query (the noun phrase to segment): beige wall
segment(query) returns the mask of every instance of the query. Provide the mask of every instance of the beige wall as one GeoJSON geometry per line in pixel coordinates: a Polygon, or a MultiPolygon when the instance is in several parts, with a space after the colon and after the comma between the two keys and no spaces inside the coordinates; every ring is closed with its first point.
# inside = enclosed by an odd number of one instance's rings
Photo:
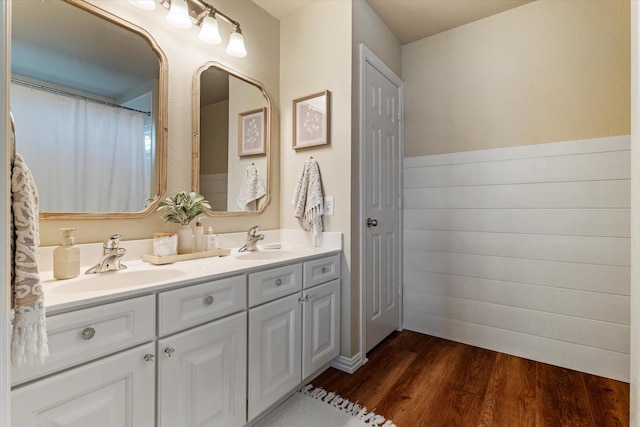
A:
{"type": "Polygon", "coordinates": [[[217,103],[201,107],[200,152],[200,175],[206,174],[227,173],[228,167],[228,161],[227,161],[229,145],[229,101],[225,100],[217,103]]]}
{"type": "MultiPolygon", "coordinates": [[[[224,52],[226,40],[231,28],[224,23],[220,24],[223,37],[223,44],[216,46],[205,45],[197,39],[197,29],[181,30],[169,26],[165,20],[166,11],[162,6],[151,12],[139,10],[125,1],[90,0],[92,3],[126,20],[146,29],[152,36],[166,55],[169,69],[168,148],[168,194],[173,195],[179,191],[191,189],[192,80],[196,69],[208,61],[215,61],[262,82],[272,98],[275,110],[272,133],[274,140],[279,141],[279,63],[275,58],[279,58],[279,22],[251,1],[213,1],[212,4],[241,23],[248,53],[246,58],[232,58],[224,52]]],[[[149,217],[137,220],[106,220],[40,221],[41,245],[54,245],[58,243],[60,227],[78,227],[76,234],[78,243],[102,241],[112,233],[121,233],[124,240],[149,238],[153,232],[172,228],[162,222],[159,215],[155,213],[149,217]]],[[[212,224],[217,232],[241,231],[259,223],[265,229],[279,227],[279,196],[276,175],[272,202],[263,215],[234,218],[208,218],[204,220],[205,227],[212,224]]],[[[278,167],[278,150],[275,151],[274,165],[278,167]]]]}
{"type": "MultiPolygon", "coordinates": [[[[248,166],[253,163],[256,167],[266,186],[267,182],[267,159],[265,155],[248,156],[240,157],[238,153],[239,137],[239,114],[265,107],[269,104],[260,89],[232,76],[229,80],[229,88],[230,100],[229,107],[228,170],[228,192],[227,209],[237,211],[237,198],[248,166]]],[[[272,142],[276,147],[275,151],[279,151],[279,139],[272,142]]],[[[259,199],[259,208],[266,202],[266,197],[259,199]]]]}
{"type": "Polygon", "coordinates": [[[582,1],[570,0],[542,0],[403,46],[403,75],[405,82],[405,156],[412,156],[628,134],[630,130],[630,9],[629,1],[613,0],[582,1]]]}
{"type": "MultiPolygon", "coordinates": [[[[281,56],[280,60],[281,80],[280,86],[282,143],[281,192],[281,227],[298,229],[299,225],[293,214],[291,200],[295,184],[305,160],[312,156],[319,162],[325,195],[335,196],[335,216],[324,218],[325,231],[338,231],[344,233],[343,282],[343,301],[351,288],[349,277],[350,266],[348,261],[351,253],[350,233],[351,203],[350,173],[351,151],[351,75],[351,1],[318,1],[298,12],[281,20],[281,56]],[[331,91],[330,145],[296,151],[292,150],[292,100],[325,90],[331,91]]],[[[342,354],[349,355],[349,316],[342,320],[343,331],[342,354]]],[[[349,314],[349,299],[345,300],[343,313],[349,314]]],[[[352,315],[357,315],[357,310],[352,310],[352,315]]]]}

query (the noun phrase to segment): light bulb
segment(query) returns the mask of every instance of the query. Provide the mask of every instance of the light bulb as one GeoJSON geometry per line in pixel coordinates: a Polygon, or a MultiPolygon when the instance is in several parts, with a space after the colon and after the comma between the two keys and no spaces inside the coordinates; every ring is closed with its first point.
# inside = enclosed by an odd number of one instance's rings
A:
{"type": "Polygon", "coordinates": [[[205,43],[215,45],[221,43],[221,37],[218,28],[218,23],[216,19],[210,16],[206,16],[203,20],[201,29],[198,36],[201,41],[205,43]]]}
{"type": "Polygon", "coordinates": [[[235,27],[231,33],[229,43],[225,51],[231,56],[238,57],[246,57],[247,53],[244,43],[244,39],[241,31],[239,27],[235,27]]]}
{"type": "Polygon", "coordinates": [[[129,3],[138,8],[145,10],[153,10],[156,8],[156,4],[155,0],[129,0],[129,3]]]}
{"type": "Polygon", "coordinates": [[[188,29],[192,27],[192,22],[190,18],[187,4],[185,0],[171,0],[170,8],[168,13],[166,17],[167,22],[173,26],[179,28],[184,29],[188,29]]]}

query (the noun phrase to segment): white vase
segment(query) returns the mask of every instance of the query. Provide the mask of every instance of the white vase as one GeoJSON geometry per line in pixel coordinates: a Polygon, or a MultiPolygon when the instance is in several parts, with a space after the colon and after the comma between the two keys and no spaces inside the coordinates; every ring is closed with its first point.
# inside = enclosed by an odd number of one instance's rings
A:
{"type": "Polygon", "coordinates": [[[190,225],[182,225],[178,231],[178,254],[193,253],[193,231],[190,225]]]}

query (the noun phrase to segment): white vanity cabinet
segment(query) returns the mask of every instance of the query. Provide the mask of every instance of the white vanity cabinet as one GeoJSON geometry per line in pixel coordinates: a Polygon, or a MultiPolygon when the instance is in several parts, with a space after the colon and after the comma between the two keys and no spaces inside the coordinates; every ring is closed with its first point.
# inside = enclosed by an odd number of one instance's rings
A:
{"type": "Polygon", "coordinates": [[[249,312],[248,417],[250,421],[284,397],[310,375],[329,363],[339,352],[340,299],[339,254],[329,257],[251,274],[248,279],[250,308],[249,312]],[[304,283],[292,283],[280,281],[291,290],[288,295],[275,300],[264,297],[264,277],[274,284],[282,277],[301,277],[290,273],[303,271],[304,283]],[[270,302],[258,305],[265,300],[270,302]]]}
{"type": "Polygon", "coordinates": [[[246,277],[242,275],[234,277],[212,281],[158,294],[159,314],[159,339],[157,343],[158,365],[158,390],[157,427],[243,426],[246,421],[246,368],[247,344],[246,277]],[[191,329],[186,328],[201,324],[191,329]],[[172,335],[176,331],[183,331],[172,335]]]}
{"type": "Polygon", "coordinates": [[[11,417],[13,426],[18,427],[52,426],[61,427],[89,426],[94,427],[154,427],[154,419],[153,414],[155,402],[155,365],[153,361],[154,348],[152,342],[144,345],[35,382],[12,390],[11,396],[12,412],[11,417]]]}
{"type": "Polygon", "coordinates": [[[242,312],[158,341],[158,426],[165,427],[186,426],[244,426],[246,419],[246,312],[242,312]]]}
{"type": "Polygon", "coordinates": [[[153,414],[155,403],[155,349],[152,341],[155,334],[155,299],[153,294],[124,301],[52,316],[46,319],[49,336],[50,357],[43,367],[13,370],[13,383],[21,383],[34,378],[38,380],[13,387],[11,396],[12,412],[12,425],[18,427],[43,426],[150,427],[155,425],[153,414]],[[120,351],[137,345],[134,349],[120,351]],[[39,379],[48,373],[53,375],[39,379]],[[65,368],[71,368],[66,371],[58,372],[65,368]],[[84,362],[90,363],[76,367],[84,362]]]}

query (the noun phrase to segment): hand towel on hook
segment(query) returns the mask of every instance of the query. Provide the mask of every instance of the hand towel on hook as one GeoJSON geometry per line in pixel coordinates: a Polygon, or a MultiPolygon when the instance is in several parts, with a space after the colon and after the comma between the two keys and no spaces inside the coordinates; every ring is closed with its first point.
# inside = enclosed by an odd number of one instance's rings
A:
{"type": "Polygon", "coordinates": [[[310,158],[304,162],[302,171],[297,181],[293,196],[292,203],[294,207],[294,214],[303,230],[308,231],[312,231],[314,239],[323,231],[322,215],[324,215],[324,200],[321,177],[318,163],[315,159],[310,158]]]}
{"type": "Polygon", "coordinates": [[[11,348],[13,366],[20,367],[38,362],[43,363],[49,353],[48,349],[43,289],[39,279],[37,249],[39,245],[39,225],[38,221],[39,211],[38,193],[35,181],[21,154],[15,154],[11,180],[12,204],[13,244],[12,283],[13,287],[14,309],[13,330],[11,348]]]}
{"type": "Polygon", "coordinates": [[[265,186],[257,168],[253,162],[251,165],[247,166],[246,170],[236,202],[238,211],[258,211],[258,200],[266,195],[265,186]]]}

